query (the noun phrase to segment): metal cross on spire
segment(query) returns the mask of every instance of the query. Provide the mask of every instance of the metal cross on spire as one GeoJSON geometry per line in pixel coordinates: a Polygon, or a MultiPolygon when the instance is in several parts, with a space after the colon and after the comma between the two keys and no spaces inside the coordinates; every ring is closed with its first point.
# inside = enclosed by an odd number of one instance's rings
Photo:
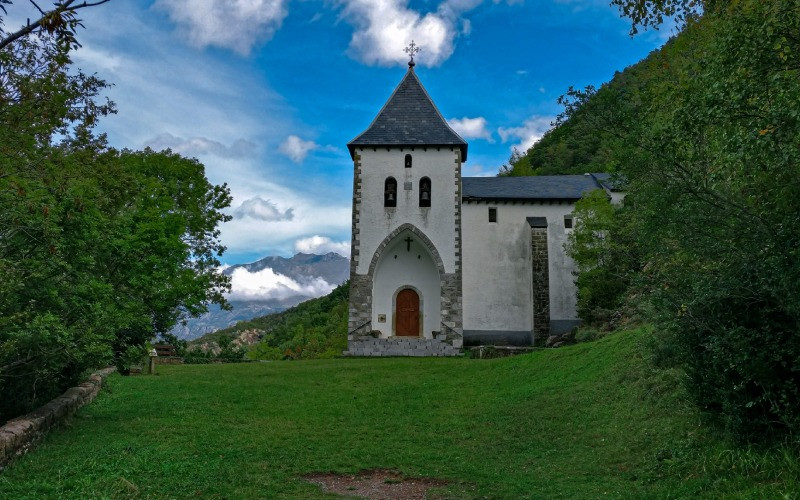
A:
{"type": "Polygon", "coordinates": [[[412,39],[411,43],[403,50],[410,56],[410,60],[408,64],[412,69],[415,65],[414,56],[422,50],[419,46],[418,47],[412,39]]]}

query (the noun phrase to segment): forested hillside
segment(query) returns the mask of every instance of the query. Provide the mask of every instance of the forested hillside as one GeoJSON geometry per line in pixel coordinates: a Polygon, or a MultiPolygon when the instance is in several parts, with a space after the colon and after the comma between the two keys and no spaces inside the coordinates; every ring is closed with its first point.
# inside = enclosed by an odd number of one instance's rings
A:
{"type": "Polygon", "coordinates": [[[784,439],[800,432],[800,288],[800,133],[800,5],[795,0],[677,3],[668,8],[656,4],[618,0],[654,22],[676,5],[690,20],[676,39],[598,89],[570,90],[561,100],[565,110],[560,125],[516,161],[506,174],[521,175],[615,171],[626,181],[625,206],[612,207],[602,195],[585,199],[576,206],[577,226],[570,239],[570,251],[578,266],[579,310],[585,321],[613,322],[621,314],[631,314],[657,325],[653,354],[658,363],[681,365],[687,374],[687,388],[700,408],[730,433],[742,440],[784,439]]]}
{"type": "MultiPolygon", "coordinates": [[[[508,165],[501,168],[500,176],[522,176],[583,174],[587,172],[615,172],[619,170],[620,159],[616,153],[625,130],[606,127],[612,111],[591,106],[575,106],[570,103],[575,90],[571,88],[558,102],[566,107],[565,111],[559,115],[554,126],[526,151],[513,155],[508,165]]],[[[641,61],[615,74],[613,78],[602,86],[601,91],[614,93],[616,98],[633,103],[638,97],[636,89],[646,81],[659,74],[662,69],[659,65],[665,56],[680,65],[680,60],[688,55],[686,46],[681,39],[687,38],[682,32],[641,61]]],[[[595,90],[591,86],[588,90],[592,96],[595,90]]]]}
{"type": "Polygon", "coordinates": [[[346,349],[349,281],[339,286],[326,296],[308,300],[296,306],[279,313],[272,314],[247,321],[242,321],[231,327],[208,334],[190,343],[190,348],[197,349],[212,342],[219,344],[220,337],[227,337],[244,346],[249,346],[248,358],[253,359],[300,359],[334,357],[346,349]]]}

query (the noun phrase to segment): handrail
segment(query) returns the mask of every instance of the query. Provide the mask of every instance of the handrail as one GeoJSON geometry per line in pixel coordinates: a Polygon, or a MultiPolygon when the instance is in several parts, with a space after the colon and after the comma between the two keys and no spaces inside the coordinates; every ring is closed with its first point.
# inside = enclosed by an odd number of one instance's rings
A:
{"type": "Polygon", "coordinates": [[[368,320],[368,321],[348,332],[348,336],[352,335],[353,334],[361,329],[366,326],[371,324],[371,320],[368,320]]]}
{"type": "Polygon", "coordinates": [[[461,337],[461,335],[455,330],[451,327],[450,327],[443,322],[441,322],[441,326],[448,330],[453,334],[459,337],[461,337]]]}

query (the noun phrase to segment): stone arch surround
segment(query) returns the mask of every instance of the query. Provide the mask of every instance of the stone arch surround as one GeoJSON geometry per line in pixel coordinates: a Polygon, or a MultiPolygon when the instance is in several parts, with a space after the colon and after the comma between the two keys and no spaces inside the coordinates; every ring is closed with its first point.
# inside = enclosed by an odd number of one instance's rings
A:
{"type": "Polygon", "coordinates": [[[373,314],[372,293],[374,273],[382,255],[394,239],[404,231],[408,231],[419,239],[428,251],[439,273],[440,285],[440,322],[446,326],[441,328],[447,331],[447,336],[453,339],[450,344],[460,348],[462,344],[462,287],[460,264],[456,264],[456,272],[447,273],[439,251],[427,235],[417,227],[409,223],[403,223],[385,237],[372,256],[367,274],[359,274],[355,272],[355,265],[351,260],[350,300],[349,321],[349,340],[351,341],[370,331],[373,314]]]}
{"type": "Polygon", "coordinates": [[[420,313],[424,326],[420,333],[420,337],[432,338],[435,333],[441,330],[442,311],[441,302],[441,271],[442,265],[437,263],[436,256],[417,234],[406,229],[395,234],[376,258],[376,264],[371,267],[369,274],[372,278],[371,285],[371,327],[374,336],[379,334],[381,339],[396,336],[396,327],[395,294],[399,288],[408,286],[416,291],[422,301],[420,313]],[[406,238],[411,236],[411,252],[407,252],[406,238]],[[383,324],[380,320],[381,314],[386,314],[388,321],[383,324]]]}
{"type": "Polygon", "coordinates": [[[387,235],[377,248],[371,260],[367,275],[372,279],[378,263],[384,251],[394,239],[404,231],[409,231],[417,237],[425,246],[433,259],[436,266],[439,272],[440,277],[446,274],[443,262],[438,251],[433,243],[422,231],[412,224],[408,223],[404,223],[387,235]]]}

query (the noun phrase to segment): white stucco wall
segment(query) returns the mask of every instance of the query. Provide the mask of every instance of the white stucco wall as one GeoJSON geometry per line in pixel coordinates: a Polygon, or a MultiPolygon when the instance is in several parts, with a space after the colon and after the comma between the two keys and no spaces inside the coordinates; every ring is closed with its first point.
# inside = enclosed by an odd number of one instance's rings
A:
{"type": "Polygon", "coordinates": [[[382,339],[395,335],[395,296],[402,287],[412,287],[420,296],[421,321],[422,335],[427,338],[432,338],[432,331],[440,330],[441,317],[440,306],[440,288],[439,273],[435,264],[424,244],[420,243],[410,231],[402,231],[383,252],[375,271],[373,285],[373,305],[372,330],[380,331],[382,339]],[[386,315],[386,323],[379,322],[379,315],[386,315]],[[414,241],[409,245],[404,240],[410,236],[414,241]]]}
{"type": "Polygon", "coordinates": [[[625,196],[626,193],[617,191],[607,191],[607,193],[610,197],[610,200],[613,205],[620,205],[623,203],[625,196]]]}
{"type": "Polygon", "coordinates": [[[526,220],[527,217],[546,217],[548,222],[548,243],[551,320],[576,320],[576,290],[573,277],[574,263],[565,253],[563,246],[566,241],[566,231],[564,227],[564,216],[573,212],[574,205],[567,203],[499,203],[462,203],[463,265],[462,264],[464,330],[518,331],[532,331],[531,229],[526,220]],[[488,207],[497,207],[497,223],[488,222],[488,207]]]}
{"type": "Polygon", "coordinates": [[[455,273],[455,255],[456,241],[454,200],[457,192],[456,177],[456,160],[459,154],[456,149],[444,148],[411,149],[407,147],[402,150],[385,148],[374,151],[370,148],[355,150],[361,157],[361,197],[359,247],[360,255],[356,270],[357,274],[367,274],[375,251],[387,235],[402,224],[409,223],[421,230],[434,244],[442,260],[446,273],[455,273]],[[397,206],[393,208],[384,208],[384,191],[385,179],[390,176],[396,179],[398,187],[397,206]],[[431,207],[419,207],[419,183],[423,176],[431,179],[431,207]],[[412,168],[404,168],[405,154],[412,154],[413,164],[412,168]],[[405,182],[411,182],[411,190],[405,190],[405,182]]]}

